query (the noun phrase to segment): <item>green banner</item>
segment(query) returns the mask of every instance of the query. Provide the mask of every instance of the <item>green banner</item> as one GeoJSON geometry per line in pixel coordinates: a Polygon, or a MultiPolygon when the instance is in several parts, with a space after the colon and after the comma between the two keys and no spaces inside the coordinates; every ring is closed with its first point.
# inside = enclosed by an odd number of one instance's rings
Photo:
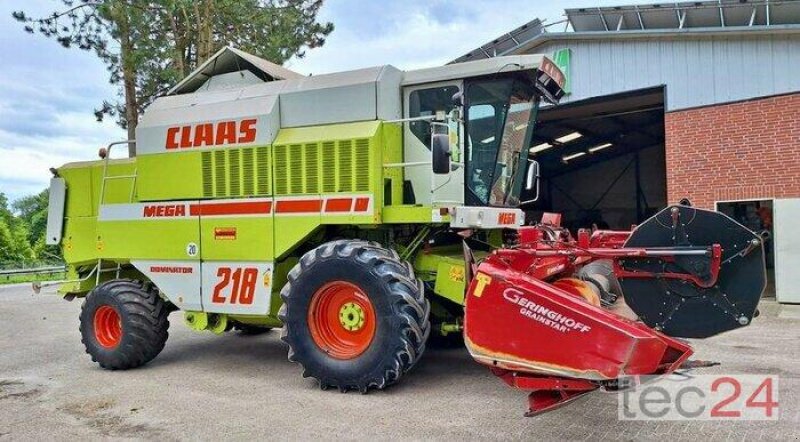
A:
{"type": "Polygon", "coordinates": [[[554,62],[564,74],[565,80],[563,88],[565,95],[569,95],[571,92],[571,75],[570,71],[571,49],[565,48],[554,52],[552,58],[554,62]]]}

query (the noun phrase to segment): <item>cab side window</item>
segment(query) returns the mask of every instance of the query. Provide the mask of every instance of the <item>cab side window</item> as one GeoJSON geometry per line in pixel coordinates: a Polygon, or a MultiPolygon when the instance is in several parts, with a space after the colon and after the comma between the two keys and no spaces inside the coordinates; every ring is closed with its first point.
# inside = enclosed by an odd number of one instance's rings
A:
{"type": "MultiPolygon", "coordinates": [[[[432,88],[418,90],[414,91],[409,94],[409,118],[434,115],[439,111],[443,111],[448,114],[454,107],[452,98],[460,89],[456,86],[441,86],[432,88]]],[[[409,123],[409,127],[412,133],[430,150],[431,148],[431,124],[427,121],[414,121],[409,123]]]]}

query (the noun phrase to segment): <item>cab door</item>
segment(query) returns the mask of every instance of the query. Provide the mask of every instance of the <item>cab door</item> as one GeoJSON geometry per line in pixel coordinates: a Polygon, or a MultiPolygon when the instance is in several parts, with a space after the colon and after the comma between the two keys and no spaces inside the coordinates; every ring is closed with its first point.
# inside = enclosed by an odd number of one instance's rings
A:
{"type": "MultiPolygon", "coordinates": [[[[464,169],[460,167],[446,175],[433,175],[431,166],[416,166],[405,168],[405,179],[411,183],[415,199],[414,203],[425,206],[448,205],[462,205],[464,200],[464,169]]],[[[454,107],[453,95],[463,90],[463,81],[454,81],[412,86],[404,89],[404,114],[406,118],[411,118],[436,115],[437,112],[449,113],[454,107]]],[[[411,121],[404,125],[404,162],[431,162],[431,134],[434,127],[429,121],[411,121]]],[[[455,156],[453,162],[463,162],[463,158],[455,156]]],[[[463,137],[459,137],[462,148],[463,153],[463,137]]],[[[458,128],[459,132],[463,134],[463,128],[458,128]]]]}

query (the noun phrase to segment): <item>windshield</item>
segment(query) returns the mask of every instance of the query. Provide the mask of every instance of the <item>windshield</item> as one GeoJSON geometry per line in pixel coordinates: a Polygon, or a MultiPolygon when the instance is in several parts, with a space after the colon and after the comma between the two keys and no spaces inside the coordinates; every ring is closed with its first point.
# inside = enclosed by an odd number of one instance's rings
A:
{"type": "Polygon", "coordinates": [[[467,86],[467,129],[469,137],[469,149],[466,163],[467,173],[467,185],[470,203],[474,205],[515,206],[519,203],[525,161],[538,106],[538,101],[531,86],[514,79],[485,80],[467,86]]]}

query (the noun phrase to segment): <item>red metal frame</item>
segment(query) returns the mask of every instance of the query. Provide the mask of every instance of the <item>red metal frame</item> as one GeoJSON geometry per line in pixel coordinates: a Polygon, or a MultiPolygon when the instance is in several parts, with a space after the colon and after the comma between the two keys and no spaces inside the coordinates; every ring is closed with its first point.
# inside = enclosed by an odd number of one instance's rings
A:
{"type": "Polygon", "coordinates": [[[686,281],[701,287],[710,287],[717,283],[723,251],[718,243],[709,247],[629,248],[623,247],[631,232],[602,230],[579,232],[576,241],[566,229],[559,227],[557,217],[549,217],[550,224],[519,228],[517,247],[496,250],[473,270],[476,276],[470,283],[466,299],[465,340],[472,356],[511,386],[530,391],[528,416],[554,409],[598,388],[605,382],[613,382],[623,377],[668,374],[680,367],[693,352],[688,344],[655,331],[641,322],[628,320],[589,301],[574,290],[566,290],[561,281],[574,276],[580,267],[594,260],[612,260],[614,274],[619,278],[654,278],[686,281]],[[647,259],[677,264],[680,256],[702,257],[709,260],[709,273],[703,276],[675,271],[656,272],[627,269],[623,261],[647,259]]]}

